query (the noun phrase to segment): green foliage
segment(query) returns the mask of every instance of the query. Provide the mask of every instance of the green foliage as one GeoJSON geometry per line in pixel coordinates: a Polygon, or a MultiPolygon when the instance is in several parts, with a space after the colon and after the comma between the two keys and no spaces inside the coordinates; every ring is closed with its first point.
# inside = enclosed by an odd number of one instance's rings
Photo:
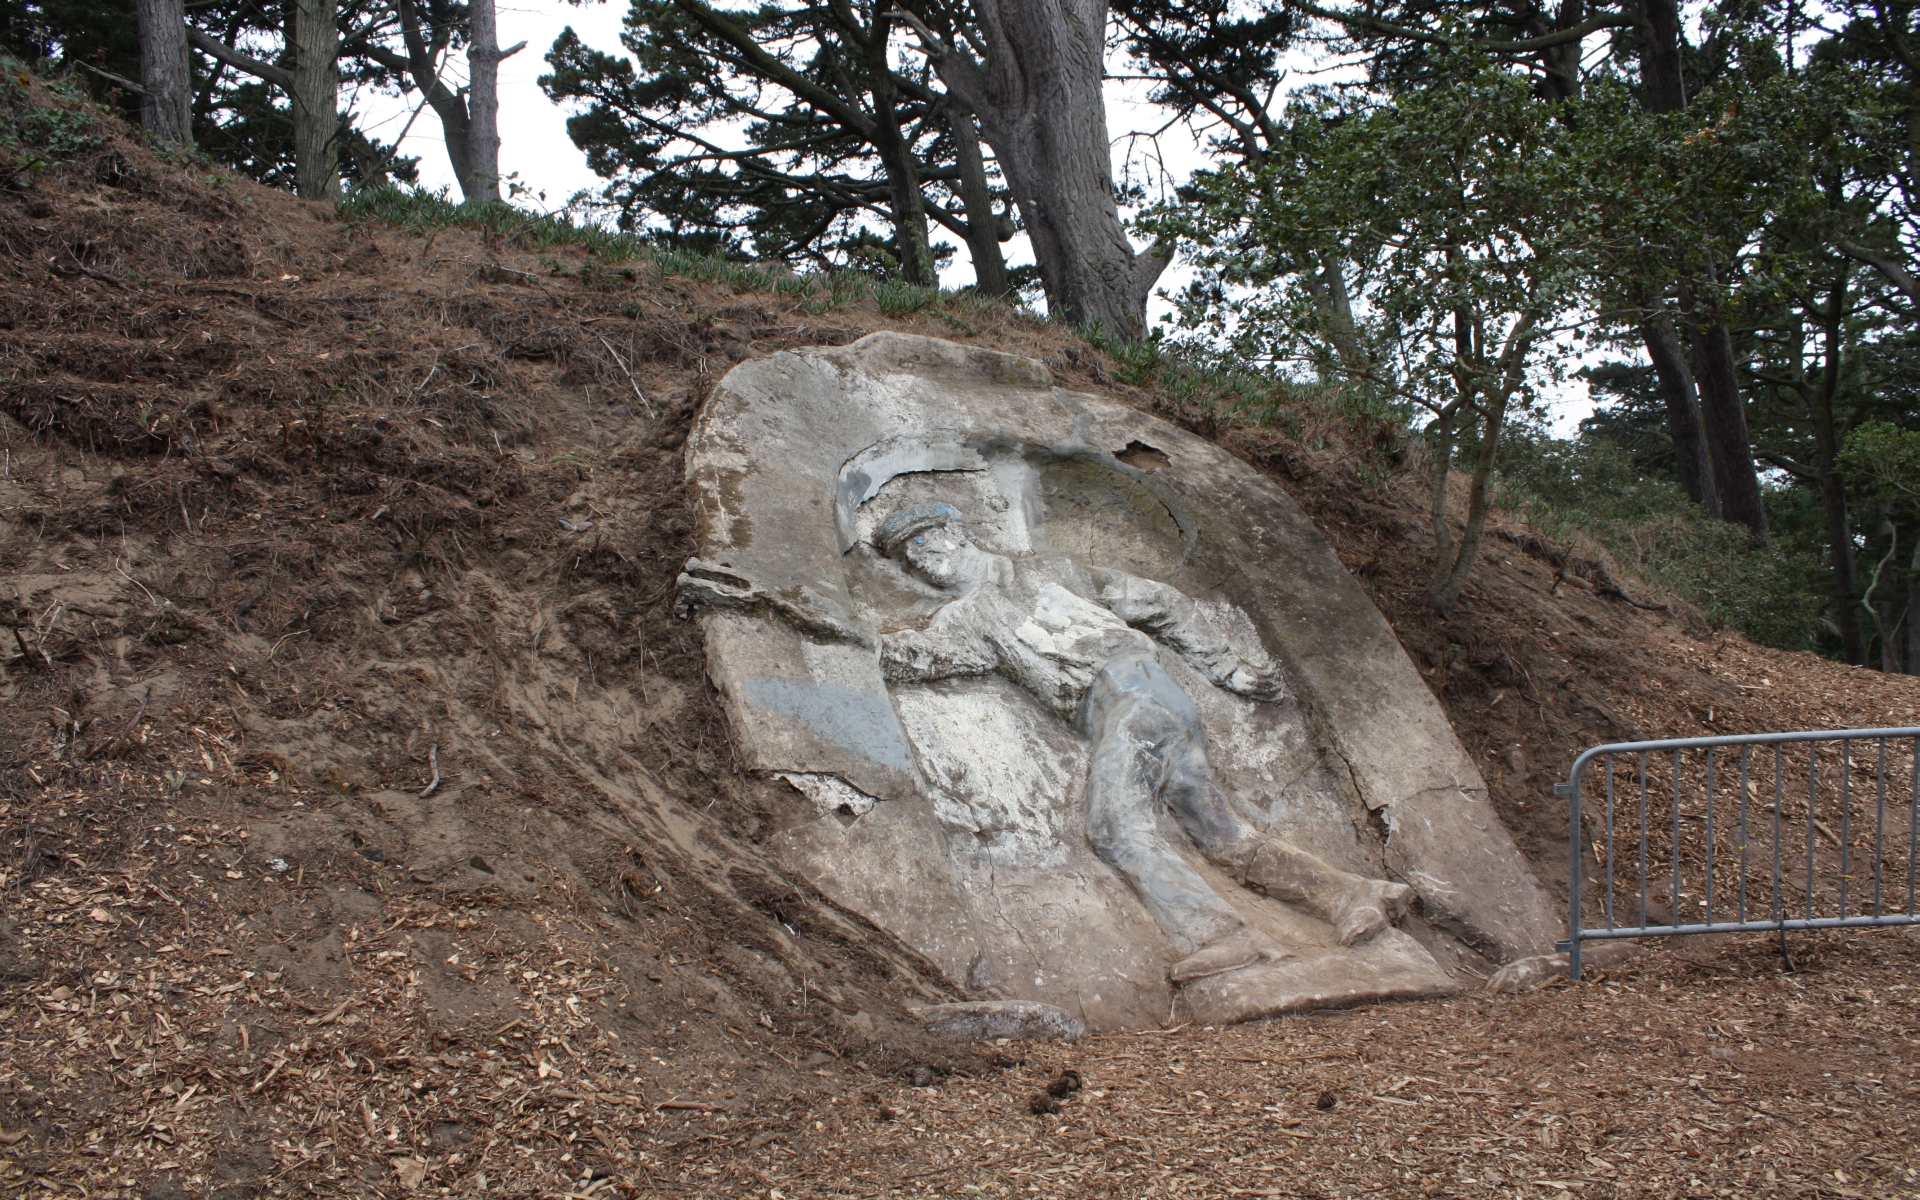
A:
{"type": "MultiPolygon", "coordinates": [[[[1618,565],[1700,608],[1711,621],[1732,627],[1756,642],[1791,650],[1818,650],[1830,627],[1829,597],[1822,589],[1825,572],[1817,555],[1785,539],[1757,543],[1744,527],[1710,519],[1674,482],[1645,474],[1627,452],[1602,437],[1587,435],[1570,442],[1532,434],[1509,439],[1501,472],[1508,504],[1526,513],[1533,527],[1550,539],[1565,540],[1578,532],[1603,545],[1618,565]]],[[[1793,504],[1794,497],[1775,489],[1767,495],[1771,504],[1793,504]]]]}
{"type": "Polygon", "coordinates": [[[103,112],[79,89],[63,81],[44,81],[37,90],[26,66],[15,58],[0,58],[0,172],[13,179],[28,177],[54,165],[78,159],[106,145],[108,125],[103,112]]]}
{"type": "Polygon", "coordinates": [[[1839,461],[1840,469],[1872,493],[1920,502],[1920,431],[1904,428],[1887,421],[1870,421],[1852,430],[1847,437],[1839,461]]]}

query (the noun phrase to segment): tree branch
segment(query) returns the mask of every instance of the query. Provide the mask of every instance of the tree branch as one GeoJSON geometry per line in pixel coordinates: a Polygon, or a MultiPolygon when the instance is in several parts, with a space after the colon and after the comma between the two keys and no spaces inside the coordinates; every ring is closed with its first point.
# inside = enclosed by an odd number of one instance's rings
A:
{"type": "Polygon", "coordinates": [[[101,77],[118,86],[142,97],[148,93],[143,86],[131,80],[112,72],[94,66],[81,59],[71,60],[83,69],[101,77]]]}
{"type": "Polygon", "coordinates": [[[1872,268],[1878,272],[1905,295],[1911,302],[1920,303],[1920,282],[1905,268],[1888,256],[1842,238],[1835,240],[1834,245],[1843,255],[1872,268]]]}
{"type": "Polygon", "coordinates": [[[1506,41],[1489,41],[1436,34],[1357,13],[1344,13],[1323,8],[1303,0],[1295,0],[1295,8],[1308,15],[1335,22],[1348,27],[1358,26],[1373,32],[1429,44],[1471,48],[1498,54],[1527,54],[1577,42],[1602,29],[1626,27],[1634,24],[1634,17],[1624,14],[1596,15],[1574,26],[1538,37],[1506,41]]]}
{"type": "Polygon", "coordinates": [[[224,63],[284,90],[292,90],[292,76],[290,72],[254,58],[226,44],[188,23],[186,27],[188,39],[197,48],[224,63]]]}

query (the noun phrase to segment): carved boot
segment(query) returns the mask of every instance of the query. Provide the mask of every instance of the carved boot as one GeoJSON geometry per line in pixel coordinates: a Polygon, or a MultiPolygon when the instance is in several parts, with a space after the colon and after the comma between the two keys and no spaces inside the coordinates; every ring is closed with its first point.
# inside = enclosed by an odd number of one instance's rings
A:
{"type": "Polygon", "coordinates": [[[1268,936],[1250,927],[1244,927],[1203,947],[1193,954],[1174,964],[1169,973],[1172,983],[1179,984],[1261,963],[1291,957],[1291,952],[1268,936]]]}
{"type": "Polygon", "coordinates": [[[1268,839],[1254,852],[1243,871],[1243,882],[1263,888],[1270,897],[1301,905],[1333,925],[1341,945],[1350,945],[1373,935],[1403,915],[1413,891],[1407,885],[1362,877],[1339,869],[1282,839],[1268,839]]]}

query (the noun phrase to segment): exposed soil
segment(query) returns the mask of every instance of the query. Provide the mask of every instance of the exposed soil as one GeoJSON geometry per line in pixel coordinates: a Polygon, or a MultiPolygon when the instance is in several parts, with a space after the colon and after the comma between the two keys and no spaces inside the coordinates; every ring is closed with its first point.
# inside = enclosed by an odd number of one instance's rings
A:
{"type": "Polygon", "coordinates": [[[744,357],[899,327],[1042,358],[1066,386],[1116,395],[1215,437],[1276,477],[1313,514],[1430,678],[1544,882],[1565,891],[1565,817],[1548,790],[1580,747],[1619,737],[1920,722],[1920,683],[1749,645],[1624,577],[1594,551],[1548,544],[1508,517],[1451,621],[1420,601],[1430,549],[1416,462],[1394,463],[1378,431],[1308,412],[1298,442],[1124,386],[1074,337],[1007,308],[936,308],[902,316],[592,264],[582,252],[450,229],[427,237],[339,224],[332,211],[156,156],[121,138],[0,191],[0,666],[0,1193],[149,1196],[755,1193],[1292,1194],[1525,1194],[1755,1190],[1873,1196],[1913,1190],[1914,942],[1896,934],[1803,936],[1796,976],[1763,943],[1661,948],[1602,983],[1059,1048],[953,1047],[922,1038],[908,1007],[964,994],[913,954],[785,874],[760,848],[805,802],[736,771],[695,628],[671,616],[671,581],[692,549],[679,446],[712,380],[744,357]],[[1071,1062],[1089,1081],[1055,1116],[1027,1110],[1045,1075],[1071,1062]]]}

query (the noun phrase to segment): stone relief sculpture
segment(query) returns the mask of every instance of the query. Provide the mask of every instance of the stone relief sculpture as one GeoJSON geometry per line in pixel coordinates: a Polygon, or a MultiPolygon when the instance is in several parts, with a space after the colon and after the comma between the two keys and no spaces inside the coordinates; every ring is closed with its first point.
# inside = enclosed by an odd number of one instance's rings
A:
{"type": "MultiPolygon", "coordinates": [[[[922,338],[877,334],[845,349],[776,356],[735,367],[708,403],[689,443],[688,473],[702,502],[701,552],[680,579],[682,611],[699,615],[744,766],[807,799],[774,843],[791,868],[913,946],[981,1000],[1050,1004],[1046,1029],[1155,1025],[1174,1015],[1217,1022],[1370,999],[1443,993],[1552,942],[1555,916],[1485,801],[1483,785],[1391,633],[1285,495],[1218,449],[1129,409],[1052,388],[1039,365],[922,338]]],[[[943,1017],[952,1029],[1007,1029],[1005,1012],[985,1022],[943,1017]]]]}

